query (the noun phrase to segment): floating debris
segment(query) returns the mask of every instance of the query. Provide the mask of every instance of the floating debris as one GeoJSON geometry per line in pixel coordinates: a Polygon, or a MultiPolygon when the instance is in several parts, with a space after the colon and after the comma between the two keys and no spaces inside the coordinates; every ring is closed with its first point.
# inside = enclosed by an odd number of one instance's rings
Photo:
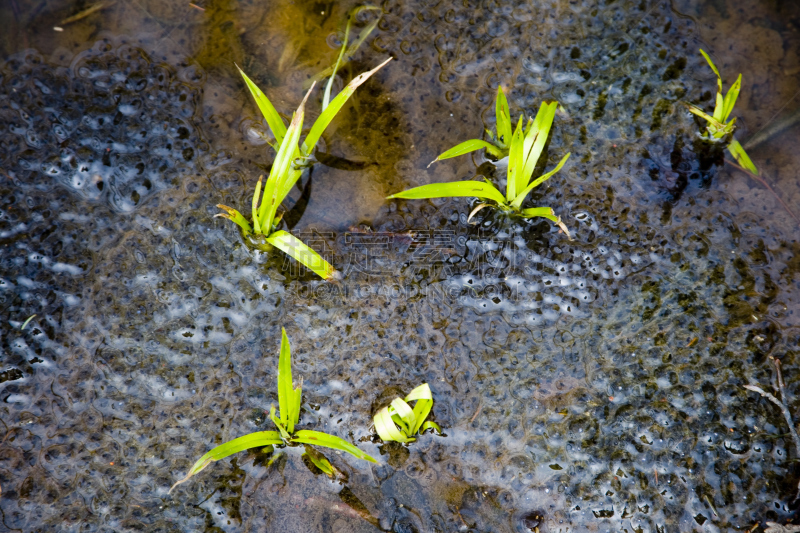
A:
{"type": "MultiPolygon", "coordinates": [[[[92,5],[80,12],[61,21],[60,24],[63,25],[69,24],[80,20],[92,14],[116,3],[116,0],[105,0],[92,5]]],[[[58,27],[53,27],[57,31],[64,31],[58,27]]]]}

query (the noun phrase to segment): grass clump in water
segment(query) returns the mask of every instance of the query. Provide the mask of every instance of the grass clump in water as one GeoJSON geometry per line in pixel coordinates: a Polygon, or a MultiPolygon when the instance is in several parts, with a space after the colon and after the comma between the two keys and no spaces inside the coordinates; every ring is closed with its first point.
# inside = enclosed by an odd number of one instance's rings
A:
{"type": "Polygon", "coordinates": [[[380,438],[385,442],[394,441],[403,443],[415,441],[414,435],[427,429],[432,428],[441,434],[441,428],[434,421],[426,421],[433,404],[432,393],[428,384],[424,383],[411,391],[404,399],[396,398],[389,405],[384,407],[377,412],[373,418],[374,424],[380,438]],[[406,402],[417,401],[413,408],[406,402]]]}
{"type": "Polygon", "coordinates": [[[221,204],[216,205],[225,212],[215,216],[229,219],[240,226],[246,237],[250,235],[264,236],[267,244],[276,247],[308,268],[324,279],[328,279],[334,275],[335,269],[316,252],[288,232],[278,229],[282,215],[278,213],[278,208],[301,176],[303,169],[309,165],[315,148],[324,131],[355,90],[388,62],[391,57],[372,70],[361,74],[352,80],[332,101],[328,102],[330,94],[326,93],[324,109],[309,131],[303,142],[299,143],[304,117],[304,106],[314,85],[309,90],[293,116],[288,128],[268,98],[244,72],[240,71],[249,90],[266,120],[275,140],[277,154],[262,192],[263,176],[259,177],[252,200],[252,218],[250,222],[237,210],[221,204]]]}
{"type": "MultiPolygon", "coordinates": [[[[717,90],[713,115],[708,114],[698,107],[690,104],[686,104],[690,112],[706,121],[706,131],[701,135],[704,139],[714,142],[719,142],[731,136],[735,129],[736,117],[729,119],[740,92],[742,77],[741,73],[725,95],[722,94],[722,78],[716,66],[706,52],[700,48],[701,53],[717,77],[717,90]]],[[[758,176],[758,171],[740,143],[733,137],[728,146],[728,150],[734,158],[742,167],[758,176]]]]}
{"type": "Polygon", "coordinates": [[[302,386],[295,387],[292,378],[290,344],[284,328],[282,332],[277,381],[278,389],[279,411],[272,405],[270,409],[270,418],[279,431],[260,431],[236,438],[212,449],[196,461],[185,477],[174,484],[169,491],[200,472],[213,462],[245,450],[259,447],[298,444],[306,445],[306,455],[312,463],[325,473],[332,476],[336,470],[322,454],[312,449],[307,445],[316,445],[346,452],[357,458],[376,463],[375,459],[362,451],[352,444],[336,436],[312,430],[297,430],[301,408],[302,386]]]}
{"type": "Polygon", "coordinates": [[[387,199],[422,199],[446,197],[475,197],[492,203],[481,202],[470,213],[470,219],[483,208],[493,206],[507,213],[525,218],[543,217],[556,224],[570,237],[569,231],[551,207],[522,208],[522,204],[533,189],[550,178],[562,168],[571,154],[567,153],[554,169],[532,180],[537,163],[546,143],[556,112],[557,102],[543,103],[534,119],[529,118],[526,128],[521,115],[513,134],[508,104],[502,89],[498,87],[497,102],[497,146],[478,140],[466,141],[443,153],[435,161],[465,154],[482,148],[499,157],[508,154],[507,183],[505,196],[489,181],[464,181],[452,183],[431,184],[418,187],[389,196],[387,199]]]}

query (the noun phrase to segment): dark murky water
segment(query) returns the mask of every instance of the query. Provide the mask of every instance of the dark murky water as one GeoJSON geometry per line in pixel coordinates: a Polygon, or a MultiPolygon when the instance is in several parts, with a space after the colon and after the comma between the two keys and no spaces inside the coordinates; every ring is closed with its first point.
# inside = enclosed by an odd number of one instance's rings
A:
{"type": "MultiPolygon", "coordinates": [[[[741,386],[771,383],[770,355],[782,359],[793,412],[799,411],[796,349],[800,340],[800,249],[797,223],[768,189],[704,151],[696,139],[697,124],[679,102],[709,102],[715,81],[696,49],[710,49],[728,84],[743,71],[743,91],[736,108],[742,140],[800,106],[800,10],[789,3],[608,1],[383,3],[383,21],[344,74],[361,72],[391,54],[396,59],[359,90],[326,138],[327,152],[359,162],[358,172],[317,166],[291,196],[289,222],[345,275],[339,284],[318,282],[286,259],[250,252],[232,224],[214,217],[217,203],[246,207],[256,178],[272,160],[259,133],[265,129],[232,64],[242,64],[285,114],[298,105],[305,80],[335,60],[336,32],[353,3],[209,1],[195,3],[122,0],[58,31],[52,29],[88,3],[9,0],[0,7],[4,63],[0,72],[0,358],[0,411],[5,435],[0,446],[0,528],[21,531],[532,531],[742,531],[761,521],[791,519],[798,478],[794,449],[779,411],[741,386]],[[569,150],[570,163],[533,198],[556,209],[575,235],[572,242],[545,223],[513,223],[490,217],[477,226],[467,224],[467,200],[384,202],[384,196],[410,186],[494,174],[491,164],[469,156],[425,167],[439,152],[492,126],[496,84],[507,86],[513,115],[534,113],[544,97],[562,102],[547,152],[550,168],[569,150]],[[381,462],[376,466],[328,453],[349,478],[344,484],[311,474],[294,448],[269,466],[265,454],[243,454],[219,462],[168,496],[167,490],[208,447],[262,427],[274,395],[280,326],[286,326],[305,387],[303,425],[349,438],[381,462]],[[434,414],[447,436],[426,435],[407,447],[374,443],[369,421],[380,397],[428,381],[434,392],[434,414]]],[[[777,194],[792,208],[800,204],[795,127],[750,152],[777,194]]]]}

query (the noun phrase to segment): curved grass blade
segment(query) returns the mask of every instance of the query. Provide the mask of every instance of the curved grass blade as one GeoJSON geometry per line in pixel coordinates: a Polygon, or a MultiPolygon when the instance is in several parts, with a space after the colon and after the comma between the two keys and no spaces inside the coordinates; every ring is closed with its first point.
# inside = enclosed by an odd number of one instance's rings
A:
{"type": "Polygon", "coordinates": [[[552,208],[546,207],[538,207],[521,210],[521,215],[526,218],[540,217],[548,219],[557,225],[567,235],[568,239],[572,240],[571,235],[565,224],[561,221],[560,217],[555,216],[552,208]]]}
{"type": "Polygon", "coordinates": [[[392,418],[400,427],[401,431],[407,435],[410,436],[414,434],[412,430],[416,423],[416,417],[412,408],[403,400],[399,398],[395,398],[390,405],[390,413],[394,411],[392,418]]]}
{"type": "Polygon", "coordinates": [[[728,149],[732,156],[739,164],[741,166],[755,175],[758,176],[759,174],[758,170],[740,143],[734,138],[729,145],[728,149]]]}
{"type": "Polygon", "coordinates": [[[207,467],[210,463],[224,458],[247,449],[272,445],[279,445],[283,443],[278,432],[272,431],[263,431],[249,434],[232,440],[214,448],[201,457],[192,467],[184,478],[175,483],[170,489],[170,492],[178,485],[187,481],[192,477],[207,467]]]}
{"type": "Polygon", "coordinates": [[[481,210],[487,207],[491,207],[491,204],[484,203],[480,203],[471,211],[468,217],[467,222],[470,223],[471,219],[481,210]]]}
{"type": "Polygon", "coordinates": [[[428,429],[434,428],[440,435],[442,432],[441,427],[436,423],[432,421],[426,421],[422,426],[419,433],[423,433],[428,429]]]}
{"type": "Polygon", "coordinates": [[[225,213],[220,213],[215,215],[215,217],[225,218],[230,220],[240,226],[246,235],[252,232],[252,228],[246,219],[237,210],[222,204],[217,204],[217,207],[227,212],[225,213]]]}
{"type": "Polygon", "coordinates": [[[299,430],[291,440],[291,442],[321,446],[346,452],[358,458],[372,462],[377,464],[376,460],[352,444],[338,437],[324,433],[310,430],[299,430]]]}
{"type": "Polygon", "coordinates": [[[554,169],[541,176],[529,184],[514,200],[511,205],[518,210],[522,203],[530,192],[537,186],[546,181],[561,169],[569,158],[572,153],[567,153],[554,169]]]}
{"type": "Polygon", "coordinates": [[[431,410],[433,405],[432,393],[428,384],[424,383],[413,390],[406,396],[405,402],[417,401],[413,409],[415,421],[410,434],[413,435],[417,433],[423,425],[431,410]]]}
{"type": "Polygon", "coordinates": [[[428,168],[433,164],[438,161],[463,155],[484,148],[495,157],[502,156],[502,153],[493,145],[485,141],[476,139],[472,139],[461,143],[439,155],[435,160],[428,164],[428,168]]]}
{"type": "Polygon", "coordinates": [[[255,100],[262,114],[266,120],[276,140],[277,145],[281,145],[287,129],[282,119],[270,101],[257,85],[236,65],[246,84],[251,94],[255,100]]]}
{"type": "Polygon", "coordinates": [[[389,407],[387,406],[378,411],[373,418],[375,428],[380,438],[385,442],[395,441],[403,443],[414,441],[415,439],[407,437],[405,434],[398,429],[389,411],[389,407]]]}
{"type": "Polygon", "coordinates": [[[700,52],[716,75],[719,80],[720,78],[720,91],[721,89],[721,77],[719,72],[717,68],[711,59],[708,55],[704,50],[700,49],[700,52]]]}
{"type": "Polygon", "coordinates": [[[486,182],[474,181],[462,181],[458,182],[430,184],[410,189],[387,197],[387,199],[422,199],[448,197],[475,197],[492,200],[502,205],[505,204],[505,199],[501,193],[492,185],[486,182]]]}
{"type": "Polygon", "coordinates": [[[323,279],[327,280],[335,274],[335,269],[316,252],[310,248],[301,241],[286,231],[276,231],[267,238],[268,242],[299,262],[318,275],[323,279]]]}
{"type": "Polygon", "coordinates": [[[302,152],[307,155],[312,153],[323,132],[357,88],[365,82],[392,59],[391,57],[375,68],[359,75],[350,82],[330,103],[317,119],[305,139],[302,146],[302,152]]]}

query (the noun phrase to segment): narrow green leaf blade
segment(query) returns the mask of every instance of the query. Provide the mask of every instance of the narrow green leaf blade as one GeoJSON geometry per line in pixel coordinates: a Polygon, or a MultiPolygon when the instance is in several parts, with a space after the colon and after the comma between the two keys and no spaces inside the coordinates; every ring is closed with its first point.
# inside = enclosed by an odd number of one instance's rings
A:
{"type": "Polygon", "coordinates": [[[711,59],[708,55],[704,50],[700,49],[700,52],[714,72],[717,77],[721,79],[720,73],[719,72],[717,68],[711,59]]]}
{"type": "Polygon", "coordinates": [[[434,163],[438,161],[459,156],[482,149],[487,149],[487,151],[497,150],[493,145],[485,141],[477,139],[474,139],[465,141],[446,151],[441,154],[427,166],[429,167],[434,163]]]}
{"type": "Polygon", "coordinates": [[[501,138],[505,146],[510,146],[512,135],[510,112],[508,102],[501,85],[498,85],[496,100],[496,117],[497,139],[499,143],[501,138]]]}
{"type": "Polygon", "coordinates": [[[237,68],[242,76],[251,94],[255,100],[262,114],[266,120],[275,138],[278,145],[280,145],[286,133],[286,127],[282,119],[270,101],[263,92],[237,65],[237,68]]]}
{"type": "Polygon", "coordinates": [[[273,221],[278,208],[285,196],[280,196],[284,188],[284,183],[287,179],[292,162],[298,150],[297,146],[302,129],[304,114],[304,106],[314,87],[313,83],[294,115],[284,138],[281,144],[270,172],[261,205],[259,209],[259,216],[262,232],[266,234],[272,231],[273,221]]]}
{"type": "Polygon", "coordinates": [[[518,186],[518,179],[520,179],[522,174],[524,138],[523,129],[523,117],[520,116],[517,126],[511,138],[507,174],[507,185],[506,198],[507,202],[511,202],[516,197],[518,186]]]}
{"type": "Polygon", "coordinates": [[[225,211],[225,213],[220,213],[214,216],[216,217],[225,218],[239,225],[246,235],[253,231],[250,225],[243,215],[237,211],[237,210],[222,204],[217,204],[217,207],[225,211]]]}
{"type": "Polygon", "coordinates": [[[293,399],[292,386],[291,353],[289,340],[284,328],[282,327],[277,381],[280,415],[280,419],[283,425],[288,427],[288,432],[293,433],[292,425],[288,423],[293,399]]]}
{"type": "Polygon", "coordinates": [[[335,269],[316,252],[310,248],[297,238],[285,231],[276,231],[267,238],[267,242],[273,245],[311,270],[323,279],[327,280],[335,274],[335,269]]]}
{"type": "Polygon", "coordinates": [[[262,183],[263,175],[259,177],[252,199],[252,218],[254,230],[255,234],[261,234],[262,232],[259,221],[258,214],[258,202],[262,187],[262,183]]]}
{"type": "Polygon", "coordinates": [[[350,82],[330,103],[317,119],[303,142],[302,149],[303,153],[307,155],[312,153],[323,132],[342,108],[346,102],[359,86],[365,82],[392,59],[391,57],[375,68],[359,75],[350,82]]]}
{"type": "Polygon", "coordinates": [[[422,199],[448,197],[475,197],[492,200],[502,205],[505,204],[505,199],[501,193],[492,185],[488,183],[470,180],[457,182],[430,184],[410,189],[387,197],[387,199],[422,199]]]}
{"type": "Polygon", "coordinates": [[[721,122],[726,122],[732,111],[740,92],[742,79],[742,75],[740,73],[735,83],[731,87],[725,97],[723,103],[723,108],[721,122]]]}
{"type": "Polygon", "coordinates": [[[733,139],[728,148],[729,151],[734,158],[739,164],[741,166],[758,177],[759,173],[757,167],[755,166],[742,146],[736,139],[733,139]]]}
{"type": "Polygon", "coordinates": [[[529,152],[524,155],[523,174],[517,181],[518,187],[516,191],[515,198],[520,195],[525,187],[527,187],[543,150],[553,123],[558,104],[554,101],[549,103],[543,103],[540,107],[528,134],[534,136],[534,141],[529,152]]]}
{"type": "Polygon", "coordinates": [[[278,432],[272,431],[262,431],[253,433],[234,439],[212,449],[196,461],[185,477],[174,484],[170,490],[172,490],[178,485],[187,481],[192,477],[207,467],[210,463],[224,458],[247,449],[272,445],[281,445],[282,441],[278,432]]]}
{"type": "Polygon", "coordinates": [[[376,460],[352,444],[336,436],[320,432],[309,430],[299,430],[291,440],[293,442],[321,446],[346,452],[358,458],[372,462],[377,464],[376,460]]]}
{"type": "Polygon", "coordinates": [[[413,410],[415,418],[415,423],[411,430],[411,434],[414,435],[418,433],[422,425],[430,413],[434,401],[426,399],[417,400],[413,410]]]}
{"type": "Polygon", "coordinates": [[[529,193],[537,186],[546,181],[561,169],[569,158],[572,153],[567,153],[554,169],[541,176],[529,184],[515,199],[511,205],[517,209],[520,209],[522,203],[529,193]]]}

